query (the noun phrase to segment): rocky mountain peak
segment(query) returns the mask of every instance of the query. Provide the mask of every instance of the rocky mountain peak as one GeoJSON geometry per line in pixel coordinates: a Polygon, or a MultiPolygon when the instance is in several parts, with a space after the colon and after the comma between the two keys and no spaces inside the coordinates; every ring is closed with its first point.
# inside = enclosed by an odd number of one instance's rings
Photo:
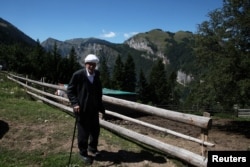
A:
{"type": "Polygon", "coordinates": [[[150,54],[154,54],[154,52],[150,46],[149,47],[150,42],[147,39],[143,38],[135,38],[137,37],[133,38],[133,37],[129,39],[130,40],[125,41],[125,44],[129,45],[130,47],[135,49],[138,50],[145,51],[150,54]]]}

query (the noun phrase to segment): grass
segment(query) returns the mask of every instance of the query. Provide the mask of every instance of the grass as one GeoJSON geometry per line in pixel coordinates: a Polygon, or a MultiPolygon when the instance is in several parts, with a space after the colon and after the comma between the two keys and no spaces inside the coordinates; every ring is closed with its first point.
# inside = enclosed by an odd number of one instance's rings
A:
{"type": "Polygon", "coordinates": [[[16,166],[20,167],[25,166],[66,166],[67,159],[69,150],[60,150],[60,144],[71,138],[72,134],[71,134],[74,123],[73,118],[61,111],[55,108],[34,100],[29,96],[28,96],[23,88],[7,79],[4,73],[0,73],[0,114],[1,127],[2,125],[6,128],[1,130],[0,151],[0,167],[12,167],[16,166]],[[46,139],[50,138],[54,140],[51,142],[41,142],[46,139]],[[50,151],[57,148],[60,151],[50,151]]]}
{"type": "Polygon", "coordinates": [[[250,121],[250,117],[237,117],[236,114],[231,112],[229,113],[221,112],[223,113],[217,113],[213,115],[213,118],[224,119],[231,119],[232,120],[241,122],[242,121],[250,121]]]}
{"type": "MultiPolygon", "coordinates": [[[[0,167],[50,167],[67,166],[68,162],[72,137],[74,125],[74,119],[69,115],[56,108],[33,99],[28,95],[22,87],[7,79],[6,75],[4,73],[0,73],[0,140],[0,167]]],[[[139,152],[142,150],[139,146],[117,136],[102,128],[100,138],[104,140],[109,147],[114,146],[122,148],[128,152],[132,151],[135,152],[139,152]]],[[[72,164],[71,166],[82,166],[83,163],[78,156],[78,151],[76,147],[76,141],[75,141],[71,160],[72,164]]],[[[95,165],[100,167],[101,161],[95,165]]]]}

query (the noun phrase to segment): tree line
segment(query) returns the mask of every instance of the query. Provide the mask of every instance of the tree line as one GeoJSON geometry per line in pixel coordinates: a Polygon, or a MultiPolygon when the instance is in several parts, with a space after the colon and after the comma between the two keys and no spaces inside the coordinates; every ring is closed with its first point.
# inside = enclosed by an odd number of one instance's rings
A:
{"type": "Polygon", "coordinates": [[[18,43],[11,45],[0,44],[0,60],[6,70],[14,72],[21,74],[25,74],[29,75],[33,79],[40,79],[44,77],[48,82],[52,83],[56,83],[60,82],[63,83],[68,81],[73,72],[80,68],[74,48],[71,49],[70,54],[66,57],[62,57],[58,52],[57,46],[55,43],[53,50],[50,52],[46,52],[38,40],[35,47],[31,47],[26,45],[22,43],[18,43]]]}
{"type": "MultiPolygon", "coordinates": [[[[6,64],[5,67],[10,71],[26,75],[33,79],[38,80],[45,77],[45,81],[53,84],[62,83],[67,84],[75,71],[83,67],[79,63],[79,59],[76,54],[74,47],[72,47],[68,56],[64,57],[61,56],[58,51],[56,42],[51,52],[46,52],[37,40],[37,45],[33,48],[18,43],[14,45],[0,45],[0,60],[4,60],[1,64],[6,64]]],[[[118,55],[113,68],[111,72],[103,55],[100,61],[99,68],[101,74],[101,78],[103,85],[103,87],[111,89],[133,92],[137,92],[137,100],[143,103],[159,105],[168,104],[171,102],[170,88],[166,76],[165,66],[160,58],[152,68],[149,82],[141,69],[139,77],[137,80],[136,66],[132,57],[129,53],[125,62],[122,62],[121,55],[118,55]]],[[[171,82],[175,82],[176,78],[172,78],[171,82]]],[[[175,102],[178,102],[177,98],[175,102]]]]}
{"type": "Polygon", "coordinates": [[[100,69],[101,73],[101,78],[103,85],[103,87],[108,88],[125,91],[133,92],[137,92],[137,101],[145,104],[162,105],[178,105],[178,96],[173,95],[178,93],[174,90],[176,85],[177,85],[175,72],[173,77],[167,77],[166,68],[163,63],[162,59],[158,59],[153,65],[149,78],[146,77],[142,69],[141,69],[138,78],[136,72],[136,66],[133,59],[131,55],[127,55],[127,59],[123,62],[120,55],[117,58],[114,65],[112,73],[110,73],[109,69],[105,60],[101,61],[100,69]]]}

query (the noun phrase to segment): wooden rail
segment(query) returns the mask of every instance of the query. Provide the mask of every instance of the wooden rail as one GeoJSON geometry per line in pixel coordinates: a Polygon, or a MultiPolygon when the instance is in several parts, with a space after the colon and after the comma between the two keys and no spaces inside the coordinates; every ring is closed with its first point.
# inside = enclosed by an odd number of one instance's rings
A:
{"type": "Polygon", "coordinates": [[[151,106],[134,102],[129,101],[116,98],[113,97],[103,96],[103,101],[117,105],[126,107],[132,109],[136,111],[143,112],[149,114],[159,116],[168,119],[178,122],[184,123],[195,126],[205,129],[210,129],[212,124],[212,119],[207,117],[193,115],[191,114],[181,113],[174,111],[164,109],[151,106]]]}
{"type": "MultiPolygon", "coordinates": [[[[202,156],[179,147],[167,144],[155,139],[135,132],[103,120],[100,120],[100,124],[105,128],[128,137],[129,138],[145,144],[171,155],[179,158],[191,164],[199,167],[203,167],[207,166],[206,147],[209,146],[214,146],[214,144],[207,142],[208,130],[211,128],[212,122],[211,118],[181,113],[176,112],[146,105],[106,96],[103,96],[103,101],[109,103],[130,108],[137,111],[142,112],[149,114],[159,116],[168,119],[196,126],[201,128],[201,139],[196,138],[189,136],[147,123],[137,120],[111,111],[107,111],[106,110],[107,114],[145,126],[167,133],[192,141],[199,143],[202,147],[202,156]]],[[[9,74],[8,78],[13,81],[27,88],[27,93],[32,96],[45,102],[55,106],[73,115],[73,111],[71,107],[61,104],[47,98],[45,97],[50,97],[54,99],[69,102],[67,98],[57,96],[47,92],[40,90],[28,85],[28,83],[38,84],[38,85],[55,89],[66,90],[65,88],[51,84],[36,81],[21,77],[11,74],[9,74]],[[20,82],[21,79],[24,82],[20,82]]]]}
{"type": "Polygon", "coordinates": [[[240,117],[250,117],[250,109],[237,109],[237,116],[240,117]]]}
{"type": "Polygon", "coordinates": [[[165,133],[173,135],[184,139],[196,142],[200,144],[205,144],[203,145],[211,146],[211,147],[215,145],[212,143],[207,142],[200,139],[196,138],[180,133],[174,131],[169,129],[164,128],[154,125],[148,123],[135,119],[119,114],[114,112],[106,111],[107,114],[120,118],[124,120],[125,120],[139,124],[144,126],[147,127],[163,132],[165,132],[165,133]]]}

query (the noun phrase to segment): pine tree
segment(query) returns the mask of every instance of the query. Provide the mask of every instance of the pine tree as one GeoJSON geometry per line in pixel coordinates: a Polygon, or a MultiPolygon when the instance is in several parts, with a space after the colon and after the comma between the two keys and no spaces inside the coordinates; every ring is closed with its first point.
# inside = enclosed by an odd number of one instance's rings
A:
{"type": "Polygon", "coordinates": [[[45,58],[46,53],[44,49],[41,45],[39,41],[40,40],[37,40],[36,45],[33,50],[29,55],[31,70],[30,74],[34,77],[36,77],[33,79],[42,79],[40,78],[45,77],[45,75],[48,71],[47,72],[46,56],[45,58]]]}
{"type": "Polygon", "coordinates": [[[102,86],[105,88],[111,88],[110,77],[110,75],[106,60],[105,56],[100,62],[100,71],[101,75],[100,73],[100,78],[102,82],[102,86]]]}
{"type": "Polygon", "coordinates": [[[125,76],[124,81],[124,83],[123,90],[133,92],[135,91],[136,83],[136,79],[135,64],[133,59],[131,55],[129,54],[125,63],[124,68],[124,75],[125,73],[124,78],[125,76]]]}
{"type": "Polygon", "coordinates": [[[57,82],[60,83],[68,83],[70,79],[71,74],[68,72],[72,70],[69,64],[69,62],[68,58],[64,57],[65,58],[61,58],[58,63],[58,67],[59,71],[58,69],[56,76],[58,77],[57,82]]]}
{"type": "Polygon", "coordinates": [[[137,86],[137,92],[136,90],[137,96],[137,100],[142,103],[145,104],[149,103],[151,101],[150,96],[151,98],[150,93],[149,85],[145,76],[141,68],[138,81],[137,86]]]}
{"type": "Polygon", "coordinates": [[[47,75],[48,80],[52,83],[57,83],[59,79],[59,75],[60,71],[61,70],[59,66],[59,62],[61,61],[61,57],[59,53],[58,52],[58,48],[56,43],[54,43],[54,46],[51,54],[50,51],[47,55],[47,68],[49,72],[47,75]]]}
{"type": "Polygon", "coordinates": [[[70,51],[69,58],[69,67],[71,67],[67,70],[69,70],[71,75],[73,74],[71,73],[73,73],[77,70],[81,68],[80,64],[79,64],[77,55],[74,47],[72,47],[70,51]]]}
{"type": "Polygon", "coordinates": [[[170,94],[170,90],[168,90],[166,74],[165,68],[163,63],[161,59],[159,59],[153,66],[150,75],[150,79],[149,84],[150,82],[150,87],[151,97],[153,104],[158,105],[167,105],[169,102],[170,94]]]}
{"type": "Polygon", "coordinates": [[[123,89],[124,81],[125,81],[124,78],[124,65],[121,59],[120,55],[118,55],[117,59],[116,59],[113,71],[112,80],[112,88],[115,89],[121,90],[123,89]]]}

